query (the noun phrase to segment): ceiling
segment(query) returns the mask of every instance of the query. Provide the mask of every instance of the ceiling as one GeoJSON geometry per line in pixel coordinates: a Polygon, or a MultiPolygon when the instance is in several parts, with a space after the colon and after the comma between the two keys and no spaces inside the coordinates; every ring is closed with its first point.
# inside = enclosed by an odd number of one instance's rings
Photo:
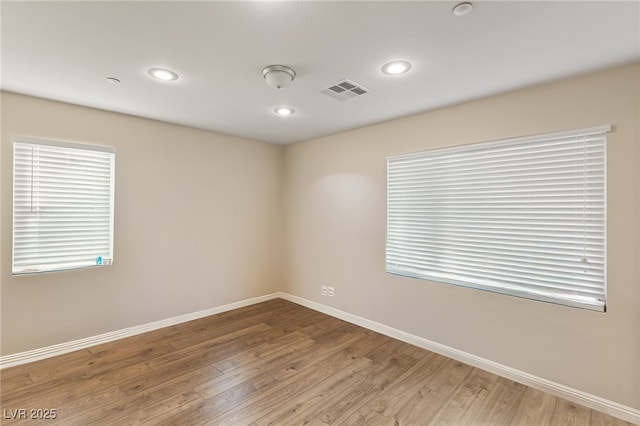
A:
{"type": "Polygon", "coordinates": [[[25,2],[1,1],[1,88],[11,91],[160,120],[277,144],[293,143],[536,84],[640,60],[640,2],[584,1],[573,2],[475,1],[470,15],[453,16],[454,1],[368,1],[150,2],[25,2]],[[289,87],[278,90],[266,85],[261,70],[272,63],[291,66],[298,75],[289,87]],[[365,94],[341,102],[316,91],[346,78],[369,90],[365,94]],[[398,77],[382,74],[381,66],[394,58],[411,62],[411,71],[398,77]],[[153,67],[164,67],[179,73],[179,79],[171,83],[152,79],[146,71],[153,67]],[[275,115],[274,109],[285,104],[297,112],[288,118],[275,115]],[[108,83],[108,76],[121,80],[119,84],[108,83]]]}

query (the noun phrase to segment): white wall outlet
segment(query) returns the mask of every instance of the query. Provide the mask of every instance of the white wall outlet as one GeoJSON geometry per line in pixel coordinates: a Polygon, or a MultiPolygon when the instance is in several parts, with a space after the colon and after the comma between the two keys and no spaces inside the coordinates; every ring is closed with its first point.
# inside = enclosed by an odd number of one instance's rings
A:
{"type": "Polygon", "coordinates": [[[321,288],[321,296],[327,296],[328,291],[328,287],[324,285],[322,285],[321,288]]]}
{"type": "Polygon", "coordinates": [[[331,286],[328,286],[327,289],[327,296],[332,297],[334,297],[335,293],[335,288],[331,286]]]}

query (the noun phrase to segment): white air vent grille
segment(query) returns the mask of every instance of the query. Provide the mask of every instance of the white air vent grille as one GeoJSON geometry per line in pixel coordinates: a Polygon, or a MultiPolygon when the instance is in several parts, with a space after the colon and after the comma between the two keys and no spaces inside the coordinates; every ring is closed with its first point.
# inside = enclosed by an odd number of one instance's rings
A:
{"type": "Polygon", "coordinates": [[[317,90],[318,93],[324,94],[338,100],[342,101],[365,94],[369,92],[369,90],[358,84],[352,81],[346,79],[325,87],[317,90]]]}

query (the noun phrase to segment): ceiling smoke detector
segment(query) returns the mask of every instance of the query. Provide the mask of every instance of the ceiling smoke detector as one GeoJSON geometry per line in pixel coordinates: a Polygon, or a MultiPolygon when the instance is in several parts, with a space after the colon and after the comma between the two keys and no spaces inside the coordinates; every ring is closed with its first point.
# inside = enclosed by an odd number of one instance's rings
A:
{"type": "Polygon", "coordinates": [[[276,89],[280,89],[289,86],[294,79],[296,75],[295,71],[287,66],[279,65],[272,65],[265,67],[262,71],[263,76],[268,85],[276,89]]]}
{"type": "Polygon", "coordinates": [[[467,15],[472,11],[473,7],[472,3],[468,2],[458,3],[452,10],[452,13],[456,16],[463,16],[467,15]]]}

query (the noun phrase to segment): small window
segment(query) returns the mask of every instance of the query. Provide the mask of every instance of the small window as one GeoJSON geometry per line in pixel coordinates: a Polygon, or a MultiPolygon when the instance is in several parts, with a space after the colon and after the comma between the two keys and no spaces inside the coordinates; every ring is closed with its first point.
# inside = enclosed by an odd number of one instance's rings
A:
{"type": "Polygon", "coordinates": [[[611,129],[604,127],[456,147],[388,158],[388,179],[386,269],[390,273],[600,311],[605,311],[606,275],[605,207],[606,203],[606,133],[611,129]]]}
{"type": "Polygon", "coordinates": [[[13,245],[12,274],[27,274],[112,264],[113,259],[114,174],[115,154],[111,148],[13,137],[13,245]]]}

